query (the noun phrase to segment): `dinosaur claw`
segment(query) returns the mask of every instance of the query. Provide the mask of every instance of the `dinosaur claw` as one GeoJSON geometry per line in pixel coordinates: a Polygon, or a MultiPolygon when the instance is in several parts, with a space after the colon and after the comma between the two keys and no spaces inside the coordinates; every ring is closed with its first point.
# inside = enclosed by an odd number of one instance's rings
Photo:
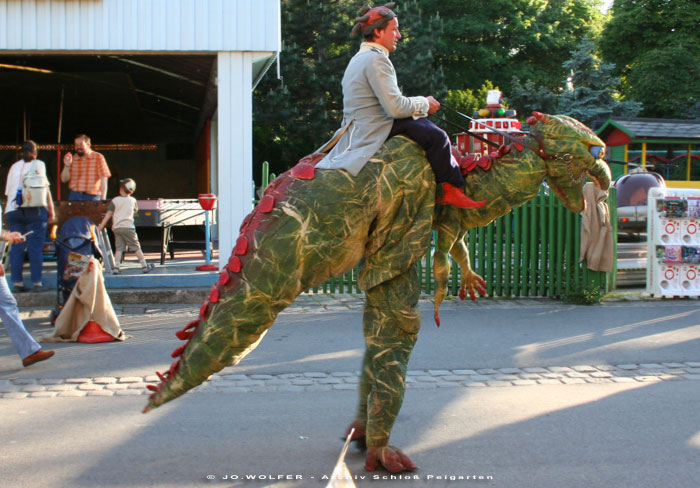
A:
{"type": "Polygon", "coordinates": [[[486,288],[486,283],[484,279],[476,273],[469,272],[463,275],[460,291],[460,298],[466,298],[466,291],[468,291],[470,297],[473,302],[476,302],[478,296],[487,297],[486,288]]]}
{"type": "Polygon", "coordinates": [[[404,471],[413,471],[419,468],[399,449],[389,445],[390,446],[374,447],[369,449],[366,459],[365,469],[369,471],[375,471],[379,464],[391,473],[398,473],[404,471]]]}
{"type": "Polygon", "coordinates": [[[377,467],[378,463],[377,459],[368,455],[366,459],[365,469],[368,471],[375,471],[377,467]]]}
{"type": "Polygon", "coordinates": [[[355,442],[357,448],[363,451],[367,449],[365,429],[364,427],[360,426],[356,420],[347,427],[345,436],[341,438],[344,442],[348,437],[354,428],[354,432],[352,433],[351,442],[355,442]]]}

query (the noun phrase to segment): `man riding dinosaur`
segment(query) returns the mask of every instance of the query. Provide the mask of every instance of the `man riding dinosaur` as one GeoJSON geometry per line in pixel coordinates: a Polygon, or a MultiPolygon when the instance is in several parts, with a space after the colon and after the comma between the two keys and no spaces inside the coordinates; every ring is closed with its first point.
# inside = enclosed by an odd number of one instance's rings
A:
{"type": "Polygon", "coordinates": [[[464,194],[465,182],[458,163],[452,155],[450,140],[445,132],[425,117],[439,111],[440,103],[432,96],[404,97],[399,89],[394,68],[388,56],[394,51],[401,36],[397,16],[391,9],[393,2],[384,6],[371,8],[364,6],[351,33],[363,35],[364,39],[357,54],[353,57],[347,67],[342,80],[344,115],[343,126],[335,135],[340,135],[339,141],[315,168],[322,169],[344,169],[355,176],[386,140],[396,135],[404,134],[419,144],[425,151],[437,182],[442,188],[442,195],[438,197],[437,202],[462,208],[471,208],[483,206],[485,202],[475,202],[464,194]]]}

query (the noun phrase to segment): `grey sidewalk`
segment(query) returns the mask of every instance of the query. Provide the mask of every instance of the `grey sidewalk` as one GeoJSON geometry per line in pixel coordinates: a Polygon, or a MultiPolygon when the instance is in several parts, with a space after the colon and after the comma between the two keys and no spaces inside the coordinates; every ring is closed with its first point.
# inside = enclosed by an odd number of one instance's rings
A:
{"type": "MultiPolygon", "coordinates": [[[[194,304],[126,304],[114,306],[128,337],[126,342],[91,345],[65,343],[44,345],[59,350],[59,356],[38,366],[13,371],[11,354],[0,359],[0,392],[4,398],[135,395],[149,393],[145,385],[158,381],[153,368],[166,370],[168,365],[169,352],[180,344],[171,333],[178,330],[197,314],[199,306],[194,304]],[[86,374],[85,363],[89,363],[90,374],[86,374]]],[[[700,380],[700,354],[692,360],[609,364],[549,364],[518,367],[514,365],[480,367],[473,365],[450,369],[435,366],[409,370],[407,381],[409,388],[419,389],[610,383],[700,380]]],[[[256,372],[257,367],[242,365],[225,369],[195,390],[207,393],[241,393],[250,392],[356,390],[359,363],[353,360],[347,370],[317,369],[265,366],[265,370],[256,372]]],[[[346,314],[359,324],[364,301],[361,296],[305,294],[281,314],[278,324],[271,328],[270,335],[274,337],[285,324],[292,325],[300,320],[324,322],[329,319],[340,322],[346,314]]],[[[525,309],[542,309],[552,313],[572,307],[548,299],[506,300],[483,299],[475,304],[449,300],[440,308],[443,314],[478,312],[495,317],[525,309]]],[[[625,307],[667,308],[671,302],[613,302],[596,307],[578,307],[585,312],[625,307]]],[[[421,301],[419,307],[423,313],[423,335],[430,334],[431,344],[439,346],[439,333],[435,334],[430,318],[433,302],[426,298],[421,301]]],[[[21,313],[35,331],[49,334],[51,329],[40,327],[48,322],[48,310],[33,309],[21,313]]],[[[688,316],[700,310],[691,302],[686,302],[688,316]]],[[[342,337],[342,328],[330,333],[342,337]]],[[[288,360],[294,361],[292,352],[288,360]]]]}
{"type": "MultiPolygon", "coordinates": [[[[700,447],[700,353],[700,307],[697,300],[651,300],[613,301],[592,307],[567,305],[547,299],[448,301],[441,307],[442,327],[436,328],[432,320],[432,301],[420,300],[423,324],[411,361],[406,398],[392,437],[422,469],[391,480],[386,472],[365,473],[361,454],[352,447],[347,462],[358,486],[482,486],[544,488],[606,486],[649,488],[658,486],[695,487],[700,447]],[[494,477],[489,480],[464,479],[472,475],[494,477]]],[[[304,295],[281,314],[259,347],[238,366],[226,368],[192,392],[146,415],[139,414],[146,401],[146,384],[155,380],[154,371],[168,368],[171,351],[182,343],[173,335],[198,313],[199,304],[116,304],[122,327],[130,337],[123,343],[49,345],[58,349],[55,358],[23,369],[5,334],[0,330],[0,409],[4,412],[0,435],[8,441],[0,465],[0,478],[11,486],[32,487],[49,478],[54,486],[165,486],[288,487],[323,486],[342,444],[338,439],[355,411],[357,373],[363,352],[361,296],[304,295]]],[[[24,311],[35,338],[49,332],[46,308],[24,311]]]]}
{"type": "MultiPolygon", "coordinates": [[[[638,336],[640,331],[658,330],[667,335],[662,323],[693,318],[700,309],[696,301],[617,301],[591,307],[566,305],[547,299],[527,299],[515,300],[481,299],[476,303],[447,300],[440,309],[446,325],[437,330],[432,320],[432,299],[424,298],[420,302],[423,324],[408,380],[410,388],[506,386],[672,380],[695,380],[700,378],[700,356],[690,344],[682,348],[683,356],[652,355],[639,362],[624,347],[617,350],[606,345],[606,338],[638,336]],[[637,314],[642,319],[621,327],[609,327],[597,334],[590,333],[589,316],[598,321],[607,315],[623,321],[637,314]],[[569,348],[572,354],[548,357],[549,350],[569,348]],[[596,355],[581,354],[582,347],[594,343],[598,351],[596,355]],[[529,345],[517,344],[537,332],[541,341],[529,345]],[[662,315],[663,319],[643,320],[652,309],[662,315]],[[507,326],[510,320],[523,320],[521,325],[507,326]],[[570,314],[570,324],[559,322],[570,314]],[[571,337],[556,338],[566,331],[571,337]],[[541,352],[533,357],[532,348],[541,352]],[[578,332],[571,335],[573,325],[578,332]]],[[[29,368],[22,368],[5,334],[0,334],[0,393],[9,398],[28,396],[62,396],[131,390],[128,394],[146,393],[145,384],[156,380],[155,371],[168,369],[171,351],[182,344],[173,334],[198,314],[199,303],[185,304],[116,304],[115,308],[128,339],[123,343],[87,344],[69,343],[46,343],[44,347],[57,349],[57,357],[29,368]]],[[[282,313],[259,348],[240,365],[225,369],[199,389],[203,391],[275,391],[280,390],[301,391],[354,388],[362,350],[361,313],[364,302],[362,296],[305,294],[282,313]],[[314,360],[300,361],[299,349],[310,347],[318,352],[314,360]],[[279,342],[275,361],[270,361],[272,341],[279,342]],[[324,348],[337,353],[324,356],[324,348]]],[[[51,333],[48,319],[50,310],[35,307],[21,312],[30,331],[38,338],[51,333]]],[[[648,348],[657,337],[647,344],[641,335],[639,347],[648,348]]],[[[690,336],[699,335],[694,328],[690,336]]]]}

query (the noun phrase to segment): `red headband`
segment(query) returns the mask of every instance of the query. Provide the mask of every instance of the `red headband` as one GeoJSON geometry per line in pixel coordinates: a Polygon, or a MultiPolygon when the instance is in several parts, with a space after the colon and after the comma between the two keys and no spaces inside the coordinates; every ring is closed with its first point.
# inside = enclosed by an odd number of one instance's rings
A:
{"type": "Polygon", "coordinates": [[[396,14],[390,9],[396,5],[393,1],[381,7],[376,7],[370,8],[366,5],[362,7],[361,12],[362,16],[355,19],[356,23],[352,30],[352,34],[355,35],[361,31],[363,35],[367,35],[371,34],[373,30],[383,27],[387,22],[396,17],[396,14]]]}

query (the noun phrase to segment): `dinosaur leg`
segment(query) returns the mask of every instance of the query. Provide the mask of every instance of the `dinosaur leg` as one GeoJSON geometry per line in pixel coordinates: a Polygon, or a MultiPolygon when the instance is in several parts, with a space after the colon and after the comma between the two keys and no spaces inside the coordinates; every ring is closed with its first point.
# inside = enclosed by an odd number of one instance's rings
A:
{"type": "Polygon", "coordinates": [[[420,326],[420,316],[417,306],[420,290],[416,266],[414,264],[408,271],[386,282],[380,284],[366,291],[366,305],[363,318],[366,349],[359,386],[360,400],[354,425],[360,428],[365,427],[366,441],[369,450],[365,469],[374,470],[379,462],[392,473],[417,468],[399,449],[389,445],[389,438],[394,422],[402,404],[405,387],[405,377],[408,360],[415,344],[420,326]]]}
{"type": "Polygon", "coordinates": [[[352,435],[352,441],[355,442],[357,447],[362,450],[366,450],[367,446],[366,441],[367,417],[367,399],[370,393],[372,384],[369,379],[373,376],[371,368],[371,357],[368,349],[366,349],[363,359],[360,379],[358,386],[359,400],[357,409],[355,419],[348,427],[346,431],[346,435],[343,440],[347,439],[352,429],[356,429],[352,435]]]}

